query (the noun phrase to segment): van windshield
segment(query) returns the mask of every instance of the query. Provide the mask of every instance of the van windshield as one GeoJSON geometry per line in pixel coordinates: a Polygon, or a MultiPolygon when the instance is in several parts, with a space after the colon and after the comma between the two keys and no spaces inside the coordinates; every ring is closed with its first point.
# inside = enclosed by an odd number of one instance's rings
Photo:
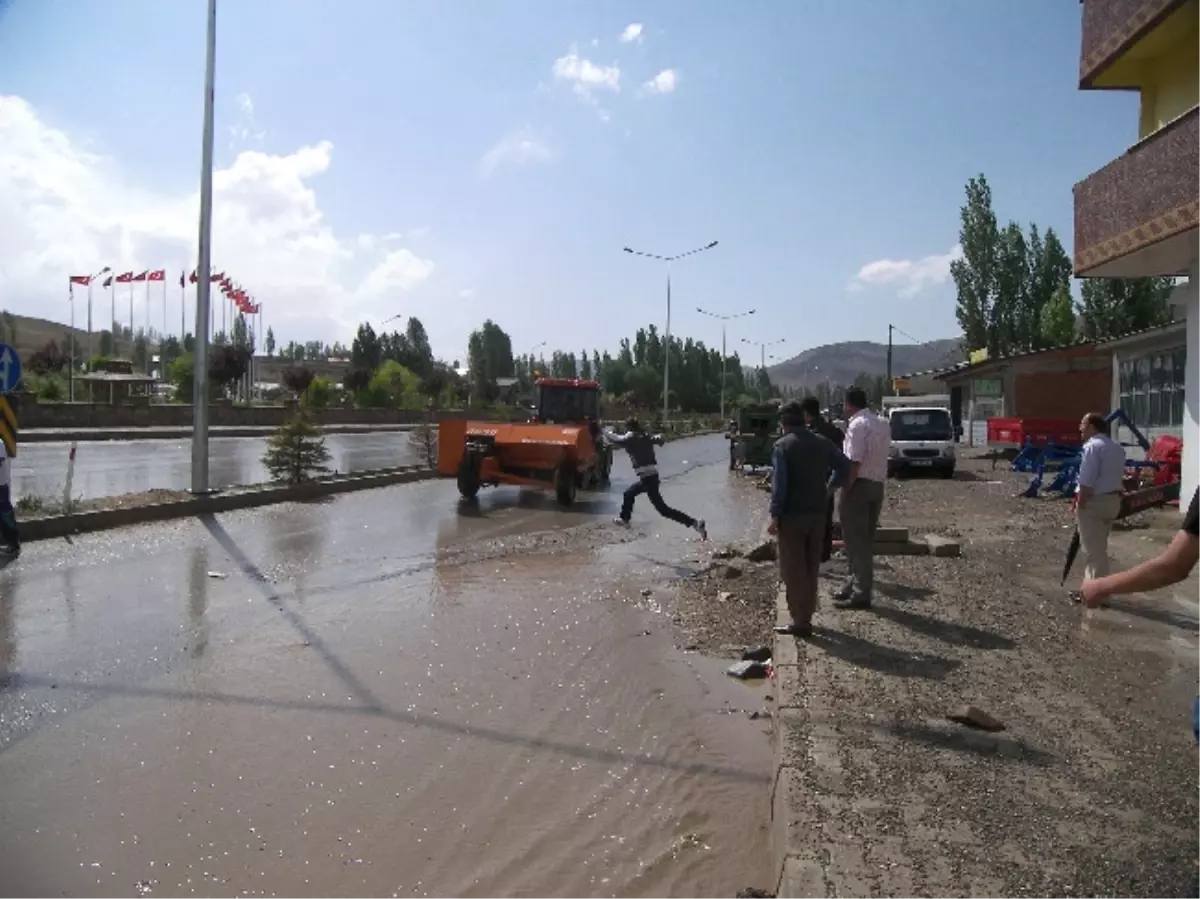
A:
{"type": "Polygon", "coordinates": [[[897,410],[892,412],[890,418],[891,438],[897,441],[953,441],[953,431],[951,419],[948,410],[897,410]]]}

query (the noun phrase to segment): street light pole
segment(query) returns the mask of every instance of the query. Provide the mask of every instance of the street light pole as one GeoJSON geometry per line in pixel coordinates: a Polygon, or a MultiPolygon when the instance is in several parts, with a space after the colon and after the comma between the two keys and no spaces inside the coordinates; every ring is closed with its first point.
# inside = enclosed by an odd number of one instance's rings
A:
{"type": "Polygon", "coordinates": [[[209,447],[208,443],[209,411],[208,359],[211,286],[211,244],[213,168],[216,0],[208,0],[202,148],[202,161],[198,247],[195,359],[193,378],[193,424],[191,489],[194,494],[209,493],[209,447]]]}
{"type": "Polygon", "coordinates": [[[780,338],[776,340],[763,342],[750,340],[743,337],[741,342],[760,347],[760,370],[765,373],[766,352],[766,348],[786,342],[786,338],[780,338]]]}
{"type": "Polygon", "coordinates": [[[671,295],[671,263],[682,258],[712,249],[718,245],[718,241],[714,240],[707,245],[682,253],[671,256],[667,256],[645,252],[633,249],[627,246],[623,248],[624,252],[658,260],[666,263],[667,268],[666,291],[666,328],[664,352],[663,389],[663,420],[665,424],[669,417],[669,368],[671,347],[670,343],[671,295]]]}
{"type": "Polygon", "coordinates": [[[726,347],[726,332],[727,322],[734,319],[755,314],[755,309],[733,314],[721,315],[697,307],[697,312],[722,321],[722,360],[720,402],[720,416],[723,424],[725,420],[725,401],[727,356],[726,347]]]}

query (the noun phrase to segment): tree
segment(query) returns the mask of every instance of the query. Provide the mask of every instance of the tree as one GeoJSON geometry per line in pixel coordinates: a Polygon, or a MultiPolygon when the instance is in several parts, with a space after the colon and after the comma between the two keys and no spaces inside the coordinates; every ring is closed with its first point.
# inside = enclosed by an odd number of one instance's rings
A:
{"type": "Polygon", "coordinates": [[[102,330],[99,336],[99,356],[110,358],[114,355],[114,342],[112,332],[107,330],[102,330]]]}
{"type": "Polygon", "coordinates": [[[1163,325],[1171,321],[1170,295],[1174,287],[1173,278],[1155,277],[1127,279],[1084,279],[1081,289],[1081,301],[1078,306],[1085,336],[1092,340],[1104,339],[1130,332],[1163,325]]]}
{"type": "Polygon", "coordinates": [[[1023,349],[1038,349],[1046,346],[1043,327],[1045,308],[1061,290],[1069,291],[1073,268],[1072,263],[1053,228],[1048,228],[1043,238],[1034,223],[1030,228],[1028,247],[1027,286],[1021,311],[1018,346],[1023,349]]]}
{"type": "Polygon", "coordinates": [[[268,327],[266,334],[264,347],[268,357],[273,357],[276,347],[276,339],[272,328],[268,327]]]}
{"type": "Polygon", "coordinates": [[[496,378],[513,377],[514,365],[512,353],[511,337],[489,318],[478,330],[472,332],[468,341],[468,369],[471,383],[477,395],[488,396],[494,387],[496,378]]]}
{"type": "Polygon", "coordinates": [[[436,405],[438,399],[445,390],[448,384],[448,379],[445,370],[434,369],[421,379],[418,389],[421,395],[426,397],[431,407],[436,405]]]}
{"type": "Polygon", "coordinates": [[[369,323],[363,322],[359,326],[350,351],[352,366],[366,369],[373,372],[382,363],[382,353],[379,339],[374,330],[369,323]]]}
{"type": "Polygon", "coordinates": [[[227,345],[212,348],[210,355],[208,367],[210,380],[215,387],[224,390],[244,377],[248,369],[249,355],[247,351],[227,345]]]}
{"type": "Polygon", "coordinates": [[[174,336],[170,336],[165,339],[160,346],[160,355],[164,373],[172,362],[183,354],[183,349],[178,339],[174,336]]]}
{"type": "Polygon", "coordinates": [[[371,370],[365,367],[358,366],[349,368],[346,372],[343,378],[343,385],[345,389],[353,394],[357,394],[363,390],[369,385],[372,374],[371,370]]]}
{"type": "Polygon", "coordinates": [[[281,374],[282,383],[298,397],[304,395],[314,380],[314,374],[312,370],[302,365],[293,365],[283,370],[281,374]]]}
{"type": "Polygon", "coordinates": [[[145,373],[148,369],[149,343],[144,332],[139,330],[133,342],[132,357],[133,367],[135,371],[145,373]]]}
{"type": "Polygon", "coordinates": [[[330,455],[325,446],[321,429],[313,422],[307,409],[302,406],[296,415],[286,423],[270,438],[262,462],[274,481],[296,484],[313,479],[315,475],[327,472],[330,455]]]}
{"type": "Polygon", "coordinates": [[[425,377],[433,371],[433,355],[426,330],[420,320],[412,316],[408,320],[405,335],[407,357],[398,360],[404,365],[420,377],[425,377]]]}
{"type": "Polygon", "coordinates": [[[46,375],[59,372],[66,366],[68,361],[55,341],[51,339],[38,350],[29,356],[25,365],[32,373],[39,375],[46,375]]]}
{"type": "Polygon", "coordinates": [[[1023,315],[1029,306],[1029,251],[1021,226],[1011,221],[1000,234],[996,249],[995,271],[996,275],[995,288],[989,325],[989,347],[994,353],[1005,354],[1021,346],[1022,335],[1030,330],[1023,322],[1023,315]]]}
{"type": "Polygon", "coordinates": [[[1064,286],[1058,288],[1042,309],[1038,345],[1042,347],[1050,347],[1068,344],[1075,340],[1076,330],[1076,321],[1070,289],[1064,286]]]}
{"type": "Polygon", "coordinates": [[[997,276],[996,263],[999,234],[989,186],[984,175],[968,180],[966,188],[966,203],[961,207],[959,240],[963,257],[953,261],[949,267],[957,289],[956,315],[963,331],[964,349],[968,351],[986,347],[994,351],[993,314],[997,276]]]}
{"type": "Polygon", "coordinates": [[[331,405],[334,395],[334,386],[330,379],[318,376],[312,379],[305,391],[301,394],[304,404],[313,409],[323,409],[331,405]]]}

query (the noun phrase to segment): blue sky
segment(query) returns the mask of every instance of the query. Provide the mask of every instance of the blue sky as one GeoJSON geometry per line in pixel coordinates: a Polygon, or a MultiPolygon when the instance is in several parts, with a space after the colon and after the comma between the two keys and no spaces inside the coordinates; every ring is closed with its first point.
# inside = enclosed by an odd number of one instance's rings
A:
{"type": "MultiPolygon", "coordinates": [[[[967,177],[987,173],[1000,217],[1054,227],[1072,248],[1072,185],[1136,140],[1136,96],[1077,91],[1080,5],[1076,0],[720,3],[698,0],[649,4],[326,2],[315,0],[224,1],[218,9],[217,204],[215,260],[262,301],[280,339],[348,338],[358,320],[414,313],[424,321],[439,355],[462,357],[468,332],[490,316],[511,334],[518,352],[543,340],[566,349],[610,348],[639,326],[665,319],[663,266],[621,253],[623,245],[669,255],[719,239],[718,248],[680,263],[674,271],[673,332],[720,344],[720,327],[693,312],[759,310],[730,331],[732,339],[787,340],[772,352],[784,358],[813,345],[852,339],[885,340],[889,320],[920,340],[956,336],[952,282],[944,277],[967,177]],[[874,266],[874,281],[853,289],[856,272],[880,259],[909,265],[874,266]],[[636,40],[620,40],[632,24],[642,25],[636,40]]],[[[14,273],[7,308],[66,320],[65,277],[92,268],[192,268],[200,158],[204,1],[12,1],[0,23],[0,215],[24,221],[0,228],[0,268],[14,273]]],[[[160,326],[162,313],[138,298],[137,321],[160,326]]],[[[168,319],[179,321],[177,286],[168,319]]]]}

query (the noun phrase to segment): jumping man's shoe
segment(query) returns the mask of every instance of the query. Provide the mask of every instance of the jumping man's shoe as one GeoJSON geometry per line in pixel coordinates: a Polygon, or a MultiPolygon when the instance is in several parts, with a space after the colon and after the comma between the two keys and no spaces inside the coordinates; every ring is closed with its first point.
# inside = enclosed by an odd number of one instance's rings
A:
{"type": "Polygon", "coordinates": [[[700,534],[702,540],[707,541],[708,538],[705,520],[696,520],[693,526],[696,531],[700,534]]]}
{"type": "Polygon", "coordinates": [[[629,521],[618,516],[613,519],[613,523],[620,526],[628,528],[630,525],[629,521]]]}

